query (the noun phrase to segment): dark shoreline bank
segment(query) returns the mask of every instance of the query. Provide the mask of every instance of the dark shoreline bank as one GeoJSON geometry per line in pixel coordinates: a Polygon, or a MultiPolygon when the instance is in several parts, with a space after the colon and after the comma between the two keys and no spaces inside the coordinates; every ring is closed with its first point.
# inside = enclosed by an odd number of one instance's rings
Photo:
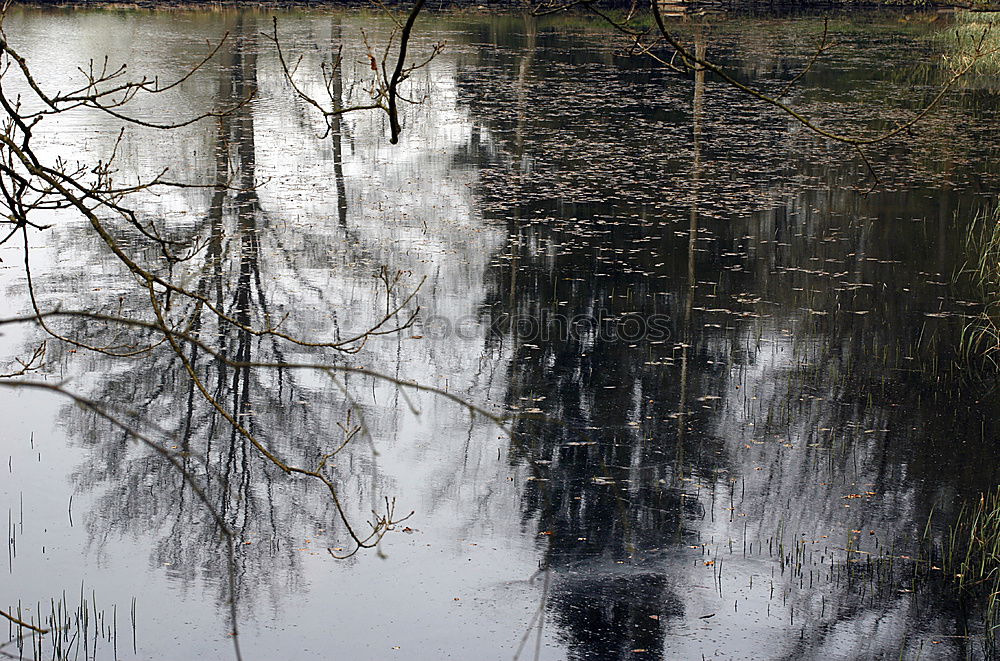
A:
{"type": "MultiPolygon", "coordinates": [[[[960,10],[979,12],[1000,12],[1000,2],[988,5],[959,2],[936,1],[918,2],[902,0],[806,0],[802,2],[791,2],[756,0],[694,0],[689,2],[669,2],[670,8],[676,11],[717,11],[740,14],[786,14],[790,16],[832,11],[837,13],[878,10],[922,12],[960,10]]],[[[11,5],[32,8],[143,10],[180,10],[248,8],[255,9],[379,9],[383,7],[405,7],[411,4],[402,0],[386,0],[377,6],[370,0],[139,0],[132,1],[114,0],[36,0],[16,1],[11,5]]],[[[538,4],[517,0],[428,0],[426,10],[433,12],[464,11],[505,13],[530,10],[538,4]]],[[[631,6],[631,0],[614,1],[602,3],[603,7],[626,8],[631,6]]],[[[582,11],[570,8],[569,12],[582,11]]]]}

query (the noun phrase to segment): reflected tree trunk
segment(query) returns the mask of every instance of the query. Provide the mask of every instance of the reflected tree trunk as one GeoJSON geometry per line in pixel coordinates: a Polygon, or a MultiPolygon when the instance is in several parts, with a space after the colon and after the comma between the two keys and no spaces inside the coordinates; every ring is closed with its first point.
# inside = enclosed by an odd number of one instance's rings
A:
{"type": "Polygon", "coordinates": [[[520,162],[523,156],[524,138],[527,114],[528,76],[535,58],[537,47],[537,18],[530,15],[525,15],[525,26],[526,42],[523,54],[519,63],[517,80],[515,84],[517,109],[517,120],[515,130],[515,145],[514,151],[517,162],[516,167],[520,168],[520,162]]]}
{"type": "MultiPolygon", "coordinates": [[[[330,119],[331,136],[333,143],[334,170],[337,193],[338,213],[338,222],[342,227],[346,227],[348,208],[345,180],[343,166],[343,120],[341,114],[334,114],[330,119]]],[[[342,66],[335,66],[332,71],[331,94],[335,111],[343,110],[343,83],[342,66]]],[[[335,58],[342,41],[342,27],[338,18],[333,18],[331,25],[331,50],[335,58]]]]}
{"type": "MultiPolygon", "coordinates": [[[[518,75],[515,83],[517,111],[513,157],[514,167],[519,186],[524,174],[524,138],[527,121],[528,97],[528,78],[537,48],[537,19],[530,15],[524,15],[526,42],[518,69],[518,75]]],[[[516,233],[516,240],[512,247],[511,273],[509,294],[513,306],[517,283],[523,239],[523,231],[520,214],[520,206],[518,206],[516,215],[511,220],[514,226],[508,229],[516,233]]]]}
{"type": "MultiPolygon", "coordinates": [[[[677,447],[674,476],[678,487],[685,474],[684,463],[684,445],[689,414],[688,409],[689,354],[693,340],[692,333],[692,310],[697,287],[696,274],[696,256],[699,214],[698,203],[700,190],[701,158],[700,154],[704,107],[705,81],[705,68],[699,67],[695,69],[692,110],[692,137],[691,204],[689,220],[687,257],[687,285],[685,294],[681,331],[681,356],[680,397],[677,421],[677,447]]],[[[695,34],[695,50],[697,57],[703,59],[706,52],[706,44],[703,32],[699,27],[695,34]]]]}

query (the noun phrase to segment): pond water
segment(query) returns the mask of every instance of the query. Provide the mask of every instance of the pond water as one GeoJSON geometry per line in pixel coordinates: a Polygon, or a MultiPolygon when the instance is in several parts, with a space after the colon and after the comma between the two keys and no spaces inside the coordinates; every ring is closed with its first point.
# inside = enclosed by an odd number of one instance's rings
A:
{"type": "MultiPolygon", "coordinates": [[[[943,659],[985,656],[981,611],[913,558],[941,546],[960,506],[998,482],[996,406],[990,378],[962,360],[962,334],[983,303],[962,268],[970,261],[966,228],[999,190],[1000,79],[987,69],[963,78],[928,119],[900,139],[867,150],[879,181],[852,150],[819,140],[787,117],[708,76],[658,70],[594,18],[436,13],[420,17],[412,48],[416,58],[443,40],[446,49],[409,80],[400,143],[391,146],[383,113],[351,112],[329,130],[321,114],[295,96],[269,40],[273,15],[260,11],[13,10],[5,22],[8,37],[48,89],[69,89],[90,60],[171,81],[228,35],[218,53],[197,75],[165,95],[136,98],[129,115],[166,124],[226,108],[232,112],[167,132],[130,125],[117,149],[121,177],[148,177],[168,167],[171,180],[205,185],[134,194],[128,203],[174,238],[200,241],[201,251],[170,274],[235,317],[260,326],[279,318],[289,334],[344,339],[381,319],[388,303],[378,273],[396,282],[393,299],[420,313],[409,329],[371,338],[355,355],[288,344],[206,323],[201,336],[216,351],[242,361],[346,364],[438,388],[508,420],[508,430],[437,393],[407,391],[371,374],[226,368],[193,350],[187,357],[214,397],[278,454],[305,466],[333,449],[359,420],[365,430],[330,461],[339,499],[358,530],[390,498],[401,521],[375,548],[338,560],[352,545],[326,488],[284,474],[232,430],[193,386],[179,357],[164,346],[135,358],[116,358],[48,341],[46,366],[32,377],[124,410],[137,428],[185,453],[184,464],[235,535],[234,579],[241,646],[246,659],[943,659]]],[[[229,557],[212,514],[174,466],[106,420],[52,393],[13,389],[0,397],[4,463],[0,509],[7,512],[8,568],[0,585],[0,608],[37,622],[63,609],[72,624],[59,644],[77,659],[232,658],[229,557]]],[[[836,15],[828,24],[836,44],[788,92],[788,101],[837,131],[870,131],[908,119],[948,80],[968,20],[948,13],[836,15]]],[[[52,229],[32,235],[31,268],[40,306],[98,310],[148,319],[148,296],[81,218],[56,213],[52,229]]],[[[379,54],[393,26],[384,16],[359,12],[279,12],[277,27],[301,90],[348,105],[365,102],[372,71],[364,40],[379,54]],[[321,65],[340,50],[343,64],[324,82],[321,65]]],[[[680,35],[743,78],[775,93],[805,67],[824,30],[823,18],[705,16],[677,21],[680,35]]],[[[112,153],[122,122],[82,110],[43,123],[44,155],[91,162],[112,153]]],[[[5,317],[30,313],[21,244],[0,247],[5,317]]],[[[29,355],[46,336],[35,326],[5,326],[5,357],[29,355]]],[[[120,335],[97,322],[54,319],[53,329],[111,346],[120,335]]],[[[17,637],[11,627],[7,655],[52,658],[54,641],[17,637]]],[[[149,239],[121,228],[119,244],[154,264],[149,239]]]]}

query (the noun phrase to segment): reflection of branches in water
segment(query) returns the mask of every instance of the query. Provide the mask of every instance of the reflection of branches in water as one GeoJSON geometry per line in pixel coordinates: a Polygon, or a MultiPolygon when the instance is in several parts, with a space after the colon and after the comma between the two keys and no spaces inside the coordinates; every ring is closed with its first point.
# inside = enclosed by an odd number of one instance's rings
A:
{"type": "MultiPolygon", "coordinates": [[[[297,443],[281,442],[281,452],[309,465],[321,458],[324,444],[335,440],[334,451],[343,445],[335,437],[333,420],[326,431],[294,401],[307,397],[278,367],[274,381],[250,366],[259,350],[280,367],[286,359],[275,337],[256,338],[241,329],[222,324],[202,308],[191,315],[187,335],[192,341],[182,357],[173,352],[156,352],[137,367],[112,365],[99,388],[98,401],[131,402],[139,413],[128,418],[129,425],[108,426],[97,419],[78,419],[81,434],[96,452],[76,476],[84,487],[109,486],[89,524],[92,536],[105,540],[114,528],[163,531],[154,559],[157,565],[170,564],[172,572],[194,578],[199,571],[210,577],[226,576],[226,554],[219,554],[220,524],[240,542],[253,542],[238,547],[234,596],[255,590],[245,579],[245,569],[277,564],[288,571],[251,572],[271,581],[272,591],[292,576],[300,558],[293,541],[304,530],[326,529],[336,514],[328,502],[308,498],[308,491],[298,483],[278,497],[275,481],[279,471],[265,459],[215,411],[206,408],[192,380],[180,381],[175,376],[182,359],[196,370],[216,401],[222,402],[257,436],[279,433],[297,443]],[[142,430],[144,418],[177,425],[158,434],[182,452],[175,467],[154,453],[131,453],[127,448],[133,425],[142,430]],[[189,486],[202,491],[212,510],[191,496],[189,486]],[[211,346],[215,354],[207,352],[198,342],[211,346]],[[205,517],[217,511],[218,521],[205,517]]],[[[244,327],[264,322],[271,314],[262,284],[259,216],[263,215],[252,187],[254,158],[253,117],[248,108],[219,118],[215,186],[205,225],[204,269],[191,287],[244,327]]],[[[251,45],[223,52],[222,98],[247,93],[253,82],[255,63],[245,55],[251,45]]],[[[72,334],[81,337],[99,332],[101,324],[86,323],[92,316],[82,315],[72,334]]],[[[230,588],[224,583],[219,586],[223,599],[230,588]]],[[[345,414],[343,409],[331,413],[333,419],[345,414]]],[[[155,332],[155,324],[146,325],[144,331],[155,332]]],[[[348,437],[356,435],[355,429],[344,429],[348,437]]],[[[130,321],[105,318],[103,323],[130,321]]]]}
{"type": "MultiPolygon", "coordinates": [[[[705,541],[710,534],[737,540],[745,537],[766,548],[775,517],[782,516],[796,539],[800,532],[810,539],[863,527],[867,543],[898,544],[909,553],[920,537],[930,506],[955,487],[964,492],[991,479],[990,469],[973,478],[947,446],[955,436],[946,430],[978,428],[977,414],[960,409],[944,420],[937,409],[921,406],[919,396],[931,397],[932,385],[897,373],[889,390],[875,366],[841,380],[848,351],[865,351],[848,343],[850,328],[829,329],[847,336],[808,343],[809,352],[753,339],[750,321],[742,332],[704,329],[707,318],[696,300],[679,332],[689,349],[663,349],[643,343],[519,339],[516,328],[501,331],[513,354],[507,405],[570,422],[569,428],[517,422],[511,460],[533,467],[521,508],[541,535],[542,564],[554,571],[549,613],[580,658],[628,658],[614,650],[661,649],[665,642],[657,627],[685,614],[682,602],[668,587],[685,581],[685,564],[657,551],[705,541]],[[843,508],[844,489],[868,490],[879,495],[864,507],[843,508]],[[770,354],[777,368],[766,369],[770,354]],[[872,430],[894,430],[880,437],[872,430]],[[632,639],[644,630],[650,638],[632,639]],[[950,467],[941,472],[942,456],[950,467]]],[[[622,268],[616,278],[594,277],[604,266],[576,257],[533,250],[542,241],[510,241],[525,246],[519,260],[501,259],[494,272],[494,314],[544,319],[544,301],[555,301],[566,318],[597,308],[615,315],[642,313],[641,278],[622,268]],[[522,269],[512,293],[507,268],[522,269]],[[625,299],[613,306],[612,287],[625,299]]],[[[874,617],[903,614],[907,630],[960,630],[964,618],[958,604],[932,591],[918,609],[898,593],[912,579],[910,566],[902,563],[878,594],[858,599],[865,580],[822,585],[826,608],[820,609],[813,591],[789,585],[791,608],[808,614],[801,637],[819,646],[838,629],[868,625],[874,617]]],[[[670,279],[677,303],[670,313],[682,318],[688,278],[680,274],[670,279]]],[[[887,632],[877,638],[878,650],[898,650],[901,640],[887,632]]],[[[678,237],[672,259],[683,270],[688,237],[678,237]]],[[[733,291],[752,291],[752,279],[733,284],[733,291]]],[[[906,313],[894,323],[907,324],[906,313]]]]}
{"type": "MultiPolygon", "coordinates": [[[[561,632],[571,641],[571,658],[625,658],[632,649],[661,649],[667,620],[683,615],[683,608],[659,570],[645,565],[648,552],[695,541],[695,524],[706,512],[681,478],[716,474],[723,468],[710,440],[686,432],[693,422],[675,407],[683,398],[683,385],[644,363],[672,362],[679,351],[673,338],[629,341],[615,335],[619,318],[680,317],[679,296],[664,299],[643,276],[641,269],[615,268],[586,255],[600,254],[596,247],[610,248],[606,233],[581,232],[578,224],[590,221],[587,207],[579,204],[571,212],[577,221],[577,228],[540,227],[514,221],[510,225],[509,254],[494,271],[489,308],[501,340],[512,344],[506,401],[509,407],[563,421],[559,426],[518,421],[510,459],[533,467],[522,505],[525,518],[534,518],[545,541],[543,565],[554,571],[550,607],[561,632]],[[532,319],[540,324],[539,339],[518,336],[520,329],[504,324],[509,319],[532,319]],[[540,259],[537,245],[558,246],[583,240],[596,250],[555,251],[540,259]],[[597,327],[568,329],[561,324],[578,316],[597,318],[597,327]]],[[[702,392],[723,389],[723,382],[701,373],[691,383],[702,392]]],[[[630,232],[643,230],[620,225],[614,245],[626,245],[630,232]]]]}
{"type": "MultiPolygon", "coordinates": [[[[508,250],[493,268],[489,306],[501,341],[513,347],[507,405],[571,422],[568,428],[519,422],[511,459],[534,467],[522,506],[544,536],[543,563],[556,570],[551,601],[555,619],[563,618],[573,640],[587,639],[573,622],[587,607],[608,617],[622,610],[603,608],[589,595],[605,593],[599,585],[609,559],[640,572],[645,551],[703,541],[708,530],[739,541],[749,521],[749,540],[766,547],[778,510],[794,535],[820,536],[863,527],[868,544],[898,545],[910,552],[921,536],[931,506],[956,493],[973,493],[996,477],[988,456],[992,424],[976,411],[968,394],[945,395],[945,373],[902,370],[907,358],[936,349],[911,345],[913,308],[893,306],[873,319],[855,314],[835,321],[837,296],[814,315],[801,312],[813,281],[791,283],[775,275],[775,263],[762,260],[761,268],[724,273],[717,254],[732,251],[749,235],[792,241],[797,260],[780,250],[781,264],[810,263],[806,235],[788,216],[763,214],[753,223],[703,223],[712,234],[681,232],[664,241],[657,225],[635,226],[621,219],[612,231],[597,231],[582,204],[566,210],[545,210],[577,219],[575,229],[512,223],[508,250]],[[597,310],[613,319],[667,313],[678,321],[668,344],[603,341],[585,334],[569,339],[533,340],[504,325],[505,319],[568,319],[597,310]],[[735,298],[766,298],[767,318],[757,313],[740,320],[735,298]],[[843,508],[845,488],[879,494],[864,507],[843,508]],[[949,448],[956,429],[970,430],[963,458],[949,448]],[[873,355],[868,340],[896,349],[873,355]],[[716,499],[730,505],[716,524],[716,499]],[[656,254],[645,248],[649,236],[657,237],[656,254]],[[651,268],[648,259],[666,262],[660,269],[651,268]],[[727,311],[725,327],[714,322],[727,311]],[[871,324],[882,327],[858,337],[871,324]],[[670,304],[649,305],[656,297],[670,304]]],[[[859,626],[880,615],[904,613],[908,630],[961,629],[964,615],[954,601],[939,596],[927,597],[934,604],[912,609],[896,590],[910,579],[906,565],[897,569],[886,593],[859,601],[858,585],[823,586],[827,607],[824,613],[807,590],[788,598],[797,611],[813,612],[818,623],[806,625],[802,637],[819,645],[834,628],[859,626]]],[[[916,249],[885,283],[894,291],[911,285],[929,257],[916,249]]],[[[683,567],[655,559],[649,570],[654,576],[683,574],[683,567]]],[[[869,237],[868,255],[885,254],[884,237],[869,237]]],[[[899,649],[900,640],[887,634],[878,638],[879,650],[899,649]]],[[[856,251],[859,242],[844,240],[836,251],[856,251]]],[[[936,342],[947,344],[945,328],[936,342]]],[[[604,603],[616,601],[612,590],[604,603]]]]}
{"type": "MultiPolygon", "coordinates": [[[[224,39],[198,66],[171,84],[146,79],[124,83],[125,68],[91,70],[79,91],[48,96],[23,59],[3,36],[4,77],[17,77],[44,109],[27,110],[4,89],[0,102],[8,120],[0,137],[0,171],[10,236],[23,235],[26,277],[34,314],[3,323],[35,323],[65,344],[111,358],[142,357],[141,364],[108,363],[105,396],[137,403],[135,414],[119,421],[94,402],[56,387],[119,431],[111,434],[102,424],[88,425],[92,441],[111,450],[82,473],[90,483],[106,478],[117,485],[101,504],[124,515],[104,521],[139,521],[138,507],[171,514],[164,554],[184,554],[181,531],[202,523],[182,567],[219,574],[223,564],[230,579],[223,590],[230,606],[235,650],[239,658],[236,604],[250,550],[233,546],[255,534],[271,543],[248,546],[273,553],[310,519],[324,529],[335,525],[349,540],[332,555],[343,557],[374,546],[399,520],[389,499],[364,528],[353,521],[341,493],[341,470],[332,463],[354,436],[371,433],[340,377],[351,373],[438,395],[462,404],[462,398],[442,390],[345,364],[343,357],[360,351],[371,337],[398,332],[414,323],[413,293],[397,296],[399,277],[383,269],[386,304],[375,324],[347,338],[316,341],[287,332],[264,291],[260,234],[265,216],[256,193],[253,113],[248,100],[257,96],[255,38],[247,33],[240,13],[234,41],[224,39]],[[35,148],[36,125],[47,117],[84,108],[145,128],[178,128],[209,117],[218,121],[216,172],[205,230],[188,237],[167,236],[156,222],[125,206],[131,195],[168,186],[192,188],[158,177],[130,185],[118,183],[112,157],[94,167],[45,162],[35,148]],[[47,310],[43,276],[32,276],[30,230],[43,227],[35,219],[56,210],[72,211],[86,220],[92,233],[139,287],[119,297],[118,309],[47,310]],[[238,99],[235,105],[166,123],[133,119],[119,110],[134,98],[176,89],[217,54],[230,78],[220,79],[219,102],[238,99]],[[304,393],[286,373],[290,369],[319,373],[345,394],[339,411],[354,410],[340,427],[343,439],[331,439],[317,429],[323,422],[287,404],[304,393]],[[288,495],[296,515],[279,517],[273,509],[281,492],[307,489],[308,482],[319,482],[328,498],[320,499],[318,512],[297,511],[310,498],[288,495]],[[145,433],[146,417],[177,421],[175,428],[156,432],[178,444],[177,454],[145,433]],[[124,447],[131,436],[170,459],[166,465],[150,455],[130,457],[124,447]],[[203,522],[185,493],[191,488],[212,515],[212,522],[203,522]],[[220,564],[199,552],[218,547],[220,533],[227,550],[220,564]],[[315,355],[312,362],[291,362],[285,358],[288,349],[315,355]],[[308,479],[288,486],[273,479],[281,475],[308,479]]],[[[408,29],[400,43],[399,64],[387,88],[394,118],[396,87],[412,69],[403,66],[408,29]]],[[[42,385],[21,380],[35,361],[28,359],[3,385],[38,387],[42,385]]],[[[474,405],[468,410],[499,419],[474,405]]],[[[398,121],[393,121],[393,142],[399,134],[398,121]]]]}
{"type": "Polygon", "coordinates": [[[280,65],[286,79],[299,99],[313,108],[322,115],[327,125],[326,134],[338,134],[341,130],[341,118],[346,113],[361,110],[383,110],[390,121],[390,143],[397,144],[402,129],[399,117],[398,104],[399,100],[414,102],[402,96],[400,86],[416,71],[425,67],[444,50],[444,43],[434,44],[429,54],[422,60],[415,62],[407,62],[407,55],[414,25],[424,6],[426,0],[416,0],[401,23],[393,17],[395,26],[388,38],[380,59],[373,45],[365,38],[372,75],[367,89],[370,99],[369,103],[350,106],[343,106],[342,80],[343,48],[339,46],[330,61],[324,61],[321,66],[325,99],[320,99],[308,93],[296,80],[296,74],[302,60],[301,56],[293,64],[288,61],[279,36],[277,17],[273,18],[271,32],[262,35],[275,45],[280,65]],[[395,57],[390,56],[395,43],[396,47],[395,57]]]}
{"type": "Polygon", "coordinates": [[[866,148],[898,139],[909,134],[912,128],[925,120],[963,77],[975,68],[979,62],[994,56],[998,50],[989,40],[992,24],[986,24],[959,57],[943,62],[950,70],[950,75],[926,104],[907,119],[887,128],[861,134],[852,134],[832,129],[785,100],[789,91],[813,66],[818,58],[831,47],[825,21],[822,37],[813,55],[802,70],[773,94],[758,85],[740,80],[725,67],[708,58],[707,53],[696,45],[692,48],[683,42],[677,30],[667,24],[660,0],[651,0],[648,4],[648,15],[644,15],[645,4],[634,3],[630,11],[622,17],[613,16],[595,0],[574,0],[566,2],[543,2],[535,10],[535,14],[546,14],[579,7],[593,14],[622,34],[630,43],[629,52],[647,57],[655,65],[665,70],[683,74],[705,70],[711,72],[719,81],[742,94],[779,111],[818,137],[847,146],[853,150],[865,165],[873,181],[869,193],[879,184],[880,180],[866,152],[866,148]],[[653,23],[651,27],[641,25],[644,19],[653,23]],[[663,51],[670,52],[669,58],[663,51]]]}
{"type": "MultiPolygon", "coordinates": [[[[946,493],[991,480],[984,470],[973,478],[941,444],[953,437],[945,429],[977,427],[977,414],[962,408],[946,421],[919,400],[941,390],[941,374],[902,370],[904,357],[934,354],[951,332],[914,328],[911,308],[899,305],[878,316],[845,316],[841,308],[856,305],[864,311],[882,291],[870,292],[864,282],[884,282],[893,291],[911,287],[929,261],[921,242],[895,253],[888,235],[871,237],[865,223],[836,233],[838,242],[816,248],[825,228],[798,226],[796,216],[823,204],[806,196],[785,216],[781,207],[748,221],[719,221],[691,203],[684,224],[670,222],[683,214],[649,210],[644,197],[615,205],[546,201],[542,182],[522,176],[517,118],[510,114],[498,123],[514,159],[498,176],[526,188],[526,195],[510,201],[489,185],[479,188],[483,206],[508,225],[508,248],[494,258],[486,304],[497,342],[511,347],[506,404],[513,409],[568,422],[563,426],[517,421],[510,460],[532,467],[521,508],[540,533],[541,565],[554,571],[549,610],[579,658],[628,658],[630,649],[661,649],[668,644],[657,623],[684,616],[684,603],[669,587],[687,580],[687,569],[668,552],[716,536],[767,544],[774,518],[781,515],[796,537],[864,528],[868,544],[917,544],[930,507],[946,493]],[[586,329],[566,330],[578,314],[591,319],[600,314],[611,320],[669,315],[674,321],[670,341],[614,341],[586,329]],[[855,252],[859,266],[847,274],[794,275],[815,259],[850,264],[855,252]],[[866,507],[843,508],[845,483],[863,485],[879,496],[866,507]],[[865,258],[898,254],[906,263],[879,281],[865,258]],[[955,462],[946,479],[935,473],[933,456],[955,462]],[[531,320],[529,334],[516,321],[531,320]],[[893,429],[882,438],[872,431],[893,429]]],[[[878,594],[859,599],[860,581],[822,585],[826,609],[788,578],[789,604],[812,617],[786,644],[799,652],[823,645],[841,627],[869,626],[873,618],[903,615],[908,625],[874,637],[873,649],[899,652],[899,631],[960,629],[965,619],[958,605],[930,590],[932,605],[910,606],[897,590],[911,580],[912,566],[901,563],[878,594]]],[[[670,208],[683,184],[699,188],[715,154],[701,155],[702,117],[711,101],[703,70],[696,71],[693,110],[694,150],[690,179],[648,180],[670,208]]],[[[879,197],[868,197],[858,215],[878,217],[879,197]]],[[[836,574],[854,571],[838,562],[836,574]]]]}

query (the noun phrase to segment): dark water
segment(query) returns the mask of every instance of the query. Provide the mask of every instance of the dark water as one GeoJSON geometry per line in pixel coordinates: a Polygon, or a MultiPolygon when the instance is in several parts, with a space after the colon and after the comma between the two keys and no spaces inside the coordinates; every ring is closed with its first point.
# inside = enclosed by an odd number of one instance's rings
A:
{"type": "MultiPolygon", "coordinates": [[[[257,86],[258,94],[225,122],[205,121],[169,134],[130,128],[118,164],[129,177],[169,168],[174,179],[210,185],[136,196],[134,205],[179,238],[200,238],[205,248],[172,275],[249,323],[281,318],[291,333],[346,338],[379,318],[387,304],[372,275],[401,273],[397,300],[420,283],[415,327],[374,339],[354,356],[294,347],[206,323],[199,331],[216,350],[240,360],[348,363],[441,388],[500,415],[512,415],[512,435],[446,399],[354,373],[335,383],[309,372],[236,370],[190,355],[212,392],[283,456],[307,465],[335,444],[348,415],[371,430],[335,458],[339,494],[359,526],[388,497],[411,516],[373,550],[337,561],[326,550],[350,547],[328,494],[307,480],[288,478],[259,456],[199,397],[173,352],[119,360],[50,345],[45,378],[99,401],[125,404],[169,443],[190,452],[187,466],[237,535],[236,580],[243,648],[247,658],[443,659],[794,659],[956,658],[984,656],[980,611],[912,557],[940,548],[960,505],[998,482],[993,378],[962,360],[960,338],[983,301],[963,270],[969,220],[996,196],[1000,83],[988,68],[964,79],[932,116],[900,140],[869,150],[879,186],[855,153],[817,140],[792,121],[708,77],[651,71],[647,59],[624,54],[611,31],[587,19],[438,14],[421,18],[417,53],[444,39],[445,53],[412,77],[400,145],[387,144],[387,122],[374,113],[349,114],[329,137],[322,118],[294,97],[262,32],[272,25],[266,13],[17,11],[7,20],[10,39],[54,88],[67,88],[76,64],[104,55],[169,80],[228,32],[229,38],[212,64],[168,98],[138,103],[134,116],[173,120],[224,107],[257,86]]],[[[103,420],[48,395],[21,392],[0,399],[9,469],[0,485],[10,535],[1,607],[46,616],[54,601],[93,612],[86,658],[220,658],[229,655],[227,556],[212,518],[175,469],[103,420]]],[[[874,130],[911,117],[947,78],[966,19],[936,14],[875,14],[830,21],[838,46],[803,77],[789,100],[837,130],[874,130]]],[[[77,218],[62,217],[32,246],[33,273],[46,305],[64,303],[143,315],[143,293],[77,218]]],[[[681,34],[743,77],[775,92],[804,66],[823,30],[823,19],[709,18],[684,21],[681,34]]],[[[278,22],[307,90],[322,93],[319,62],[344,45],[344,70],[330,86],[345,103],[364,99],[368,63],[361,34],[383,41],[392,24],[366,14],[284,13],[278,22]]],[[[50,124],[47,152],[91,160],[110,151],[120,125],[82,112],[50,124]]],[[[3,246],[7,315],[28,310],[19,247],[3,246]]],[[[22,328],[3,336],[9,354],[30,352],[43,336],[22,328]]],[[[111,343],[109,330],[76,322],[63,330],[111,343]]],[[[152,247],[122,230],[121,242],[152,260],[152,247]]]]}

